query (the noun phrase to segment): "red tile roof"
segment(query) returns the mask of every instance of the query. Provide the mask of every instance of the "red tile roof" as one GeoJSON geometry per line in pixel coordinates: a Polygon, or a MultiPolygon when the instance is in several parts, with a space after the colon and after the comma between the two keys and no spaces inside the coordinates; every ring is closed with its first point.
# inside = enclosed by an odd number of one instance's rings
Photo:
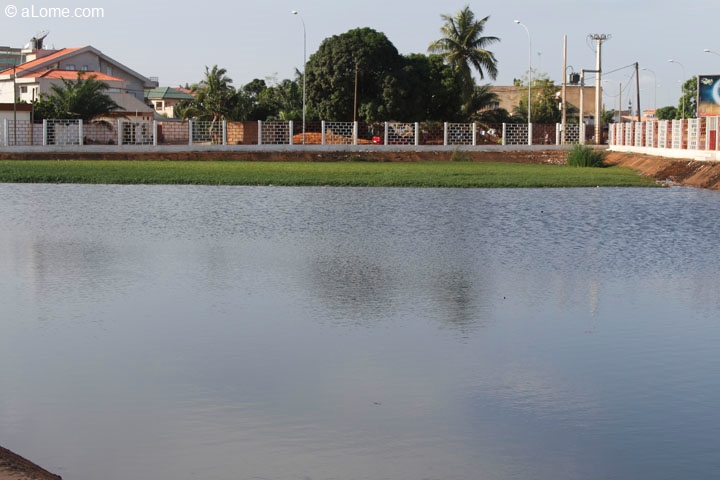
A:
{"type": "Polygon", "coordinates": [[[62,70],[56,69],[52,69],[33,76],[29,73],[25,75],[25,77],[46,78],[57,79],[76,80],[79,74],[83,74],[84,79],[94,76],[96,80],[104,82],[123,82],[123,79],[95,71],[62,70]]]}
{"type": "MultiPolygon", "coordinates": [[[[76,47],[72,48],[65,48],[44,57],[15,66],[15,70],[18,77],[24,76],[34,71],[39,68],[44,64],[48,62],[52,63],[52,61],[60,58],[63,56],[86,47],[76,47]]],[[[0,72],[0,75],[7,74],[12,74],[14,68],[10,68],[0,72]]]]}

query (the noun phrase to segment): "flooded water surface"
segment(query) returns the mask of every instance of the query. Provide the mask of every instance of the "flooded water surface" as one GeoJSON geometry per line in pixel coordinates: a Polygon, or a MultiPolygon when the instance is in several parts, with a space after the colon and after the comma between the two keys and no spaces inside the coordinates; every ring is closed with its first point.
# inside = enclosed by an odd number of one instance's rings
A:
{"type": "Polygon", "coordinates": [[[720,424],[720,316],[719,193],[681,188],[653,189],[484,190],[42,185],[0,185],[0,443],[70,480],[181,479],[313,479],[549,479],[710,478],[720,470],[717,429],[720,424]]]}

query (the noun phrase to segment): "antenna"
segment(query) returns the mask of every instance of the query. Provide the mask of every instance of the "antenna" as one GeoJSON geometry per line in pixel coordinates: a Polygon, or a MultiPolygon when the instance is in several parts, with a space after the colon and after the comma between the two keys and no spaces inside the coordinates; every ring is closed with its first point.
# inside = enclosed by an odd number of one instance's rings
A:
{"type": "Polygon", "coordinates": [[[40,50],[43,49],[43,44],[44,40],[48,35],[50,32],[47,30],[38,33],[31,39],[31,43],[34,49],[40,50]]]}

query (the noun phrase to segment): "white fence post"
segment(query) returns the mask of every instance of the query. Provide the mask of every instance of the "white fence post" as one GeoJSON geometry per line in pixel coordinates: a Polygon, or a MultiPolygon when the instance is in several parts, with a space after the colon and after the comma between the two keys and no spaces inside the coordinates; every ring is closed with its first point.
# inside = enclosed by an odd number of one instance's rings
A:
{"type": "Polygon", "coordinates": [[[156,120],[153,120],[153,146],[157,146],[158,144],[158,125],[156,120]]]}
{"type": "Polygon", "coordinates": [[[222,120],[222,145],[227,145],[227,122],[226,120],[222,120]]]}
{"type": "Polygon", "coordinates": [[[528,125],[528,145],[533,145],[533,125],[534,124],[530,123],[528,125]]]}
{"type": "Polygon", "coordinates": [[[420,133],[419,122],[415,122],[414,126],[415,132],[415,146],[419,146],[420,142],[420,133]]]}
{"type": "Polygon", "coordinates": [[[84,144],[83,125],[83,120],[79,118],[78,125],[78,135],[79,145],[83,145],[84,144]]]}
{"type": "Polygon", "coordinates": [[[477,146],[477,123],[475,122],[473,122],[472,127],[472,144],[473,146],[477,146]]]}
{"type": "Polygon", "coordinates": [[[43,146],[47,146],[48,142],[48,124],[47,119],[43,119],[43,146]]]}
{"type": "Polygon", "coordinates": [[[443,145],[446,146],[448,145],[449,131],[449,127],[448,122],[444,122],[443,142],[443,145]]]}
{"type": "Polygon", "coordinates": [[[389,122],[386,121],[385,123],[384,130],[384,144],[387,145],[389,144],[389,122]]]}
{"type": "Polygon", "coordinates": [[[117,125],[117,142],[118,146],[122,146],[123,144],[123,121],[122,119],[118,119],[117,125]]]}
{"type": "Polygon", "coordinates": [[[502,145],[505,146],[506,144],[506,137],[507,125],[508,124],[504,123],[502,125],[502,145]]]}
{"type": "Polygon", "coordinates": [[[258,120],[258,145],[262,145],[263,143],[263,122],[260,120],[258,120]]]}
{"type": "Polygon", "coordinates": [[[188,124],[189,134],[189,141],[188,139],[189,145],[193,145],[193,120],[189,120],[188,124]]]}
{"type": "Polygon", "coordinates": [[[9,124],[8,120],[7,118],[3,120],[4,127],[3,125],[3,145],[5,146],[9,146],[9,138],[8,140],[9,134],[8,126],[9,124]]]}
{"type": "Polygon", "coordinates": [[[359,129],[359,124],[357,121],[353,122],[353,145],[358,145],[359,129]]]}
{"type": "Polygon", "coordinates": [[[322,120],[321,123],[321,145],[325,145],[326,143],[326,121],[322,120]]]}

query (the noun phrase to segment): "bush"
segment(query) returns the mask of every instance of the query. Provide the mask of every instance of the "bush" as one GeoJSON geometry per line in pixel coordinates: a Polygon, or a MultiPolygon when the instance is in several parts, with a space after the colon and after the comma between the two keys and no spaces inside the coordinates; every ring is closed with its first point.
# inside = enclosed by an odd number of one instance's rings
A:
{"type": "Polygon", "coordinates": [[[465,152],[455,149],[452,153],[451,157],[451,161],[456,162],[469,162],[470,160],[469,156],[465,152]]]}
{"type": "Polygon", "coordinates": [[[578,144],[574,146],[567,156],[567,164],[571,166],[584,167],[604,167],[604,158],[605,156],[604,151],[597,150],[587,146],[578,144]]]}

